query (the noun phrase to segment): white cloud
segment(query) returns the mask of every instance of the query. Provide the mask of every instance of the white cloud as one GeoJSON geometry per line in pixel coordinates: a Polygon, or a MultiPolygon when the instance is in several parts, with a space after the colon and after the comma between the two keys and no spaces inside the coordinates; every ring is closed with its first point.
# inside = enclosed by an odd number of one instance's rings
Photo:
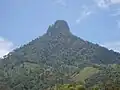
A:
{"type": "Polygon", "coordinates": [[[56,3],[65,7],[68,5],[66,3],[65,0],[55,0],[55,4],[56,3]]]}
{"type": "Polygon", "coordinates": [[[120,0],[111,0],[111,3],[114,4],[120,4],[120,0]]]}
{"type": "Polygon", "coordinates": [[[4,57],[3,56],[8,54],[12,49],[13,51],[13,45],[14,47],[13,43],[7,40],[2,37],[0,37],[0,57],[4,57]]]}
{"type": "Polygon", "coordinates": [[[108,0],[95,0],[96,3],[98,7],[103,8],[108,8],[110,4],[110,1],[108,0]]]}
{"type": "Polygon", "coordinates": [[[113,50],[117,52],[120,52],[120,41],[115,41],[117,42],[109,42],[102,45],[103,46],[109,49],[113,50]]]}
{"type": "Polygon", "coordinates": [[[78,20],[77,18],[76,20],[77,25],[79,23],[84,19],[86,18],[93,13],[92,11],[88,10],[88,7],[84,6],[82,8],[83,11],[81,12],[79,18],[78,16],[78,20]]]}
{"type": "Polygon", "coordinates": [[[106,9],[104,8],[109,8],[111,5],[120,4],[120,0],[94,0],[98,7],[102,8],[106,9]]]}

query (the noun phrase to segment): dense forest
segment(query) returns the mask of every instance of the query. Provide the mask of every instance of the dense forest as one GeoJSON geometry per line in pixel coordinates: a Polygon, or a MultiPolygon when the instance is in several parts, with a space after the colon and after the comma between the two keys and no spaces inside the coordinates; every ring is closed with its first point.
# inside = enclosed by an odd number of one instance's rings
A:
{"type": "Polygon", "coordinates": [[[57,20],[54,24],[50,25],[46,33],[42,36],[40,36],[34,40],[33,40],[27,44],[22,46],[21,47],[14,50],[4,57],[4,58],[0,60],[0,90],[92,90],[120,90],[120,54],[112,50],[108,50],[107,48],[102,47],[97,44],[94,44],[88,41],[84,41],[84,40],[74,35],[70,32],[70,30],[69,26],[66,21],[62,20],[57,20]]]}

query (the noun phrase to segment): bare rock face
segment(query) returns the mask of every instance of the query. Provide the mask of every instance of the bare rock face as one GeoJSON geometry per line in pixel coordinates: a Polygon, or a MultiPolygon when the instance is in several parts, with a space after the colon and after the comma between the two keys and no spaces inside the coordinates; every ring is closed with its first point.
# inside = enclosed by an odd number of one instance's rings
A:
{"type": "Polygon", "coordinates": [[[47,29],[47,33],[49,36],[53,36],[54,35],[55,36],[60,34],[64,34],[65,35],[70,34],[70,30],[67,22],[63,20],[57,20],[53,25],[49,26],[48,31],[47,29]]]}

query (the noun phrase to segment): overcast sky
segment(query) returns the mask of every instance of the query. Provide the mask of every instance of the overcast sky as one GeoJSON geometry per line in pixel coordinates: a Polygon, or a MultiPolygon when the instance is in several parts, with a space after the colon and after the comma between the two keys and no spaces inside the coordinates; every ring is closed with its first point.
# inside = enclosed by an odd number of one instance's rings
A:
{"type": "Polygon", "coordinates": [[[120,52],[120,0],[0,0],[0,57],[6,54],[14,48],[15,48],[28,42],[45,33],[49,25],[60,19],[65,20],[67,21],[70,27],[72,33],[86,40],[90,41],[94,43],[97,43],[106,47],[114,50],[120,52]]]}

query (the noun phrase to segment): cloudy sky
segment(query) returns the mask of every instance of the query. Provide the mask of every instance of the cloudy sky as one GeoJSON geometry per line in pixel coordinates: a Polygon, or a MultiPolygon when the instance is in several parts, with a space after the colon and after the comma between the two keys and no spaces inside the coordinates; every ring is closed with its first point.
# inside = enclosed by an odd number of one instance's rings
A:
{"type": "Polygon", "coordinates": [[[120,0],[0,0],[0,57],[6,54],[14,48],[24,44],[41,35],[47,31],[48,26],[58,19],[62,19],[67,21],[71,29],[71,32],[76,35],[86,40],[88,40],[94,43],[97,43],[106,47],[114,50],[120,52],[120,0]]]}

